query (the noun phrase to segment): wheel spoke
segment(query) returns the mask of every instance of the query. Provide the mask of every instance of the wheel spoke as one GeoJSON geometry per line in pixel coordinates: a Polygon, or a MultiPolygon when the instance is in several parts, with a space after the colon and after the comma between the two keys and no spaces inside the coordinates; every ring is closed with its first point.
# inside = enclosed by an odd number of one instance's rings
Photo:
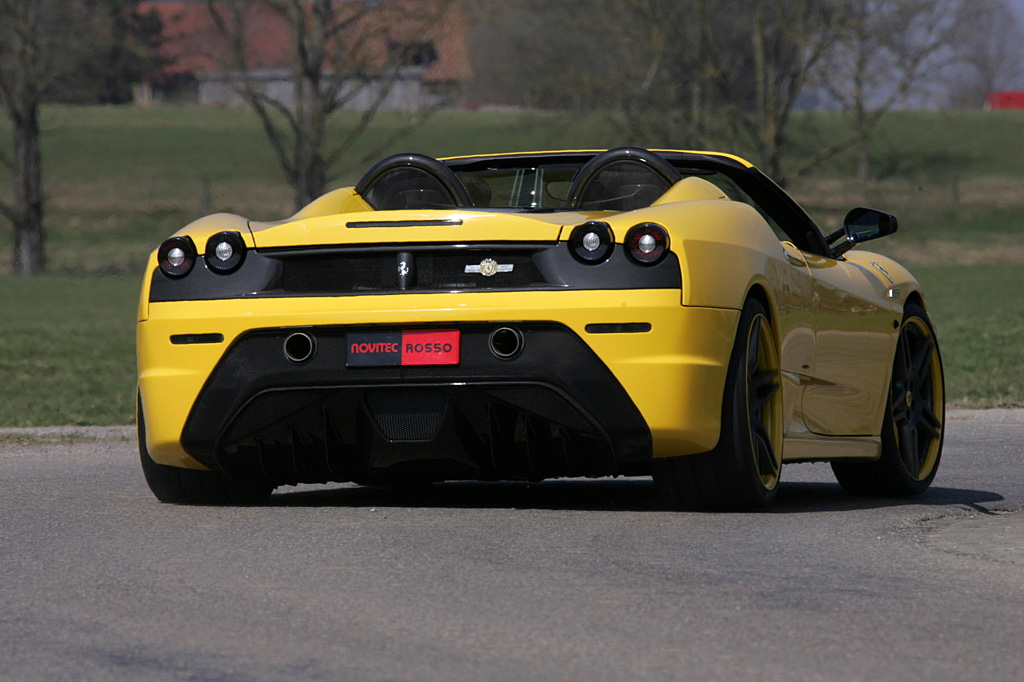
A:
{"type": "Polygon", "coordinates": [[[921,418],[918,425],[918,429],[931,438],[934,439],[939,438],[942,424],[930,407],[925,407],[922,411],[921,418]]]}
{"type": "Polygon", "coordinates": [[[762,371],[750,378],[749,388],[750,410],[753,415],[756,411],[759,414],[760,409],[771,400],[780,387],[777,373],[772,371],[762,371]]]}
{"type": "Polygon", "coordinates": [[[897,350],[897,358],[894,364],[894,379],[898,377],[901,382],[905,382],[910,375],[911,365],[911,360],[909,352],[907,335],[904,331],[899,340],[897,350]],[[896,369],[900,369],[898,374],[896,369]]]}
{"type": "Polygon", "coordinates": [[[904,390],[899,392],[894,392],[892,399],[892,415],[893,421],[898,427],[908,423],[910,416],[910,410],[907,406],[906,401],[907,392],[904,390]]]}
{"type": "Polygon", "coordinates": [[[755,314],[746,328],[746,345],[742,368],[747,412],[745,435],[749,438],[749,446],[744,446],[744,457],[750,457],[749,462],[765,490],[773,490],[778,481],[781,470],[781,457],[777,456],[772,436],[777,432],[780,419],[780,407],[777,403],[780,394],[781,382],[771,328],[763,314],[755,314]]]}
{"type": "Polygon", "coordinates": [[[922,382],[930,376],[930,360],[932,356],[934,345],[933,341],[929,338],[924,338],[921,344],[914,352],[910,367],[910,376],[914,377],[918,382],[922,382]]]}
{"type": "Polygon", "coordinates": [[[920,467],[918,431],[909,421],[899,429],[900,435],[900,441],[899,446],[900,454],[906,466],[908,471],[911,475],[916,476],[920,467]]]}
{"type": "Polygon", "coordinates": [[[762,409],[771,399],[779,388],[778,372],[767,367],[768,363],[761,357],[764,340],[761,335],[765,332],[765,326],[762,318],[755,318],[751,328],[747,352],[747,381],[748,403],[752,423],[763,423],[762,409]]]}
{"type": "Polygon", "coordinates": [[[756,450],[757,467],[760,475],[770,477],[774,479],[779,473],[780,469],[780,465],[775,455],[767,428],[762,424],[756,429],[754,443],[756,450]]]}
{"type": "Polygon", "coordinates": [[[760,342],[761,324],[759,318],[756,318],[751,328],[750,336],[747,349],[747,373],[748,377],[752,377],[756,372],[760,363],[760,342]]]}

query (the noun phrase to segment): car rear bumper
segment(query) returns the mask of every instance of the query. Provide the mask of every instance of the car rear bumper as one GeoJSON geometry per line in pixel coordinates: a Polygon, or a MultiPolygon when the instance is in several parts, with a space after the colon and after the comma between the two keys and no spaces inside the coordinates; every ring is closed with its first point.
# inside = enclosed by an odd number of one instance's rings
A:
{"type": "Polygon", "coordinates": [[[385,469],[397,471],[432,461],[441,477],[504,477],[533,478],[630,473],[656,457],[709,451],[717,443],[726,367],[735,332],[736,310],[680,307],[678,290],[635,290],[394,295],[152,303],[138,328],[139,388],[147,426],[147,448],[155,461],[167,465],[228,470],[240,476],[262,476],[279,483],[322,480],[368,480],[385,469]],[[461,330],[461,355],[459,365],[410,367],[347,367],[346,338],[354,332],[440,328],[461,330]],[[523,333],[522,351],[508,359],[496,357],[489,347],[490,332],[505,325],[523,333]],[[315,340],[316,352],[308,361],[297,363],[284,356],[284,340],[299,329],[315,340]]]}

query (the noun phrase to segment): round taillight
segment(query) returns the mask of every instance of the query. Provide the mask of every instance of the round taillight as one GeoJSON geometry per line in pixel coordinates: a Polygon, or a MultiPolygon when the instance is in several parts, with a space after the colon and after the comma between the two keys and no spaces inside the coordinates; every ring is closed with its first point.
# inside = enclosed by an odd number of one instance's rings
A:
{"type": "Polygon", "coordinates": [[[654,265],[662,261],[669,251],[669,235],[663,227],[654,223],[642,223],[631,228],[626,235],[625,241],[626,251],[630,258],[639,264],[648,265],[654,265]]]}
{"type": "Polygon", "coordinates": [[[246,253],[246,248],[241,236],[238,232],[225,231],[215,234],[209,238],[206,245],[205,256],[207,267],[215,272],[225,274],[232,272],[243,263],[246,253]]]}
{"type": "Polygon", "coordinates": [[[614,238],[610,225],[599,221],[589,221],[574,228],[569,237],[569,245],[572,255],[579,261],[586,264],[596,264],[604,262],[610,257],[614,247],[614,238]]]}
{"type": "Polygon", "coordinates": [[[176,236],[168,239],[162,243],[158,251],[158,265],[162,272],[169,277],[182,277],[188,274],[195,264],[197,253],[194,243],[189,236],[176,236]]]}

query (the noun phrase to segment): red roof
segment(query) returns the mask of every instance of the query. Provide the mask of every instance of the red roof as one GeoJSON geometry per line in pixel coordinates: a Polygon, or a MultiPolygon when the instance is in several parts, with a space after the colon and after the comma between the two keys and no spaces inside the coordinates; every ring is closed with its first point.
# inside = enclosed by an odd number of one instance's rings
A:
{"type": "Polygon", "coordinates": [[[991,92],[988,96],[988,108],[995,110],[1018,109],[1024,109],[1024,91],[1004,91],[1000,92],[991,92]]]}
{"type": "MultiPolygon", "coordinates": [[[[442,0],[385,0],[345,31],[352,39],[342,39],[342,45],[359,46],[360,57],[382,66],[392,45],[431,43],[437,56],[424,75],[425,81],[465,80],[470,74],[468,47],[468,22],[460,2],[448,2],[439,21],[433,23],[424,31],[421,21],[411,16],[408,7],[414,4],[420,9],[437,8],[442,0]]],[[[160,16],[164,26],[164,40],[159,54],[170,63],[158,74],[160,80],[183,74],[199,74],[235,70],[230,45],[218,29],[206,2],[171,2],[152,0],[140,3],[140,11],[155,10],[160,16]]],[[[284,18],[263,3],[242,3],[244,29],[248,37],[245,42],[245,59],[249,70],[291,69],[292,44],[290,27],[284,18]]],[[[230,26],[231,19],[227,5],[222,5],[223,17],[230,26]]],[[[359,10],[361,4],[352,6],[354,12],[359,10]]]]}

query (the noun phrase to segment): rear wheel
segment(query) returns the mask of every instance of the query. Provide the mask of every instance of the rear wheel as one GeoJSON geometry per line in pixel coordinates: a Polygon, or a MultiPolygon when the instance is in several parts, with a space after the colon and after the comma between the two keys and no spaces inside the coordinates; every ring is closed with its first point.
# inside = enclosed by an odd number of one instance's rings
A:
{"type": "Polygon", "coordinates": [[[741,312],[736,340],[728,367],[722,414],[722,430],[718,446],[710,453],[663,459],[655,462],[655,481],[661,495],[670,506],[678,508],[713,508],[727,510],[749,509],[767,506],[775,497],[781,473],[782,410],[778,353],[767,312],[757,299],[749,299],[741,312]]]}
{"type": "Polygon", "coordinates": [[[944,382],[942,364],[933,326],[925,310],[915,303],[908,303],[905,309],[896,349],[881,436],[882,454],[878,460],[870,462],[832,462],[832,468],[841,486],[853,495],[904,497],[920,494],[929,487],[936,474],[940,460],[944,431],[944,382]]]}
{"type": "Polygon", "coordinates": [[[150,457],[146,444],[145,421],[139,398],[137,409],[137,430],[141,464],[146,481],[154,495],[162,502],[180,504],[211,505],[238,505],[257,504],[266,500],[273,489],[269,486],[252,486],[239,483],[219,472],[186,469],[159,464],[150,457]]]}

